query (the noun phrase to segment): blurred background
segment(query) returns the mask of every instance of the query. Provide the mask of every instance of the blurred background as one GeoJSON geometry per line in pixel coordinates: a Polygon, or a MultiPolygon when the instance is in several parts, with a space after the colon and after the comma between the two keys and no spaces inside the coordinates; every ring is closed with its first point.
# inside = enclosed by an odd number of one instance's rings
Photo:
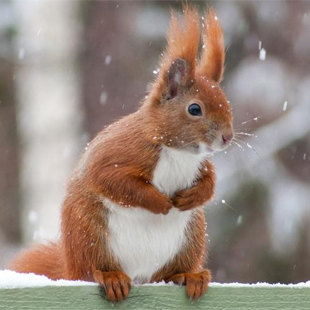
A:
{"type": "MultiPolygon", "coordinates": [[[[159,57],[165,46],[165,36],[168,25],[170,7],[182,11],[181,1],[55,1],[1,0],[0,5],[0,258],[0,269],[4,268],[21,247],[47,239],[56,239],[59,234],[59,212],[65,189],[66,180],[87,143],[106,125],[136,110],[156,75],[159,57]]],[[[218,176],[216,197],[206,208],[209,249],[209,266],[213,273],[213,282],[273,282],[293,283],[310,280],[310,14],[310,3],[306,1],[190,1],[202,11],[208,4],[216,9],[223,28],[227,52],[225,78],[222,85],[233,107],[235,128],[237,140],[227,151],[214,157],[218,176]]]]}

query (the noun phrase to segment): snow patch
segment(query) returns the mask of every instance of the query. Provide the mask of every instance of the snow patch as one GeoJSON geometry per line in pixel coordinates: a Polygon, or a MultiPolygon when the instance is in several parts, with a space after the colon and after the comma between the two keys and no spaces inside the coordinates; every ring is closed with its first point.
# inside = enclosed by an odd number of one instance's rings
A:
{"type": "Polygon", "coordinates": [[[0,270],[0,289],[22,288],[23,287],[32,287],[55,286],[73,286],[92,285],[96,285],[96,283],[81,281],[57,280],[55,281],[48,278],[46,276],[38,275],[31,273],[25,274],[27,273],[18,273],[14,271],[8,270],[0,270]]]}
{"type": "MultiPolygon", "coordinates": [[[[23,274],[8,270],[0,270],[0,289],[7,289],[20,288],[33,287],[56,286],[97,286],[97,284],[92,282],[80,281],[58,280],[51,280],[44,276],[36,275],[32,273],[28,274],[23,274]]],[[[258,288],[277,288],[281,287],[286,288],[310,288],[310,281],[293,284],[284,284],[276,283],[278,284],[260,283],[251,284],[241,283],[210,283],[209,287],[213,288],[222,287],[241,288],[245,287],[258,288]]],[[[173,283],[166,283],[164,281],[156,283],[149,283],[141,285],[134,285],[137,286],[173,286],[173,283]]]]}
{"type": "Polygon", "coordinates": [[[250,287],[253,288],[277,288],[281,287],[286,288],[310,288],[310,281],[306,281],[308,282],[303,282],[295,284],[283,284],[279,283],[273,284],[263,282],[259,283],[218,283],[216,282],[210,283],[209,287],[223,287],[242,288],[250,287]]]}

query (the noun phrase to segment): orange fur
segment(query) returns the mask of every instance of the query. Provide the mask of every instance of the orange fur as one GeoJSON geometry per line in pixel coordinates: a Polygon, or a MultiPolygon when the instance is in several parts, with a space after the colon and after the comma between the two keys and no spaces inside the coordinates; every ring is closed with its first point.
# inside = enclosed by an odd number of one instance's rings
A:
{"type": "Polygon", "coordinates": [[[162,60],[160,74],[155,82],[148,98],[143,103],[141,109],[104,129],[90,144],[74,171],[68,183],[67,194],[63,204],[61,218],[61,237],[59,243],[36,247],[25,252],[12,262],[10,268],[17,271],[43,274],[53,279],[80,279],[98,282],[105,289],[108,299],[121,301],[128,296],[131,280],[123,271],[109,244],[110,240],[108,223],[111,210],[106,204],[106,199],[118,204],[120,208],[143,208],[155,214],[167,214],[172,207],[178,208],[180,212],[195,209],[186,231],[186,240],[180,252],[168,263],[152,276],[152,281],[172,281],[186,286],[188,295],[192,298],[198,298],[204,293],[210,280],[209,270],[203,270],[206,255],[205,234],[205,220],[201,206],[211,199],[214,193],[215,177],[213,165],[207,160],[201,168],[195,184],[190,188],[184,188],[170,197],[159,191],[152,183],[154,173],[163,146],[197,152],[200,142],[212,147],[215,142],[223,148],[222,136],[232,136],[232,113],[226,98],[218,83],[223,73],[224,51],[221,28],[213,12],[209,11],[209,20],[206,24],[208,45],[201,58],[198,69],[196,60],[200,36],[199,17],[197,11],[186,6],[184,10],[184,23],[172,12],[167,49],[162,60]],[[191,116],[187,107],[192,103],[198,104],[202,112],[201,117],[191,116]]]}
{"type": "Polygon", "coordinates": [[[190,75],[194,77],[199,40],[200,27],[199,26],[199,15],[197,9],[191,9],[187,6],[185,6],[184,11],[184,18],[183,25],[179,20],[175,11],[171,11],[171,18],[170,27],[167,39],[168,45],[162,61],[161,70],[164,73],[168,71],[172,61],[176,59],[181,58],[185,59],[188,63],[190,68],[190,75]]]}
{"type": "Polygon", "coordinates": [[[224,51],[224,41],[222,32],[218,17],[216,15],[212,9],[209,9],[209,13],[205,15],[204,22],[204,27],[202,33],[203,46],[201,58],[199,62],[198,71],[198,75],[205,76],[217,82],[221,82],[224,71],[225,52],[224,51]]]}
{"type": "Polygon", "coordinates": [[[44,275],[53,280],[60,279],[63,277],[63,260],[61,255],[60,250],[59,244],[51,242],[45,245],[41,244],[34,246],[30,249],[22,251],[16,259],[12,263],[11,261],[10,269],[15,270],[19,272],[25,273],[30,272],[40,275],[44,275]]]}
{"type": "Polygon", "coordinates": [[[187,211],[188,210],[193,209],[204,204],[207,200],[211,200],[214,195],[214,190],[215,174],[214,169],[212,165],[209,161],[206,161],[204,166],[202,166],[201,171],[200,178],[196,184],[196,185],[188,189],[182,190],[176,194],[173,198],[173,205],[179,209],[183,211],[187,211]],[[207,194],[210,196],[207,199],[207,194]]]}
{"type": "Polygon", "coordinates": [[[189,65],[189,77],[192,81],[194,79],[196,63],[197,63],[197,54],[200,37],[199,15],[197,9],[184,6],[184,14],[183,25],[178,17],[176,12],[172,10],[171,17],[170,26],[167,37],[167,48],[161,60],[159,74],[153,88],[155,91],[151,92],[151,96],[154,96],[154,101],[160,101],[162,98],[162,93],[167,90],[167,72],[171,66],[171,62],[179,58],[186,60],[189,65]]]}

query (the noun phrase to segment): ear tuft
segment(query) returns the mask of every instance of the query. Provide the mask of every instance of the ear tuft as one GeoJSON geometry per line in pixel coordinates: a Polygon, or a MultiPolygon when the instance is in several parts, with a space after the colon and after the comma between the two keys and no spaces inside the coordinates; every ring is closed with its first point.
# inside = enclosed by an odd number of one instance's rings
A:
{"type": "Polygon", "coordinates": [[[151,93],[154,102],[160,102],[163,95],[166,99],[171,99],[181,92],[183,86],[187,87],[190,83],[194,81],[197,62],[197,54],[200,37],[199,15],[197,9],[184,5],[183,16],[178,16],[176,12],[172,10],[169,31],[167,37],[167,48],[161,60],[160,71],[154,84],[151,93]]]}
{"type": "Polygon", "coordinates": [[[201,58],[197,70],[197,74],[207,77],[219,83],[222,79],[224,71],[224,64],[225,56],[224,41],[222,31],[218,18],[212,9],[210,8],[204,19],[204,27],[202,32],[203,50],[202,48],[201,58]]]}

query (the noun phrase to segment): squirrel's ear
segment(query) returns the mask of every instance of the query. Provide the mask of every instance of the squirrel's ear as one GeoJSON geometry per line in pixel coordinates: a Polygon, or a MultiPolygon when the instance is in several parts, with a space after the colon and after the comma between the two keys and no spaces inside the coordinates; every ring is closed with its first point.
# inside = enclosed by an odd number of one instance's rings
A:
{"type": "Polygon", "coordinates": [[[200,37],[199,15],[197,9],[184,5],[183,10],[183,18],[179,17],[176,12],[172,11],[170,25],[167,38],[167,48],[161,60],[160,71],[154,84],[150,95],[153,99],[152,102],[160,102],[162,98],[171,99],[176,96],[193,82],[195,78],[195,70],[197,62],[197,53],[200,37]]]}
{"type": "Polygon", "coordinates": [[[223,36],[221,27],[218,18],[212,9],[210,8],[204,19],[204,27],[202,32],[202,36],[203,46],[200,60],[197,69],[197,74],[204,76],[213,80],[217,82],[221,82],[223,75],[224,71],[224,67],[225,53],[223,36]]]}
{"type": "Polygon", "coordinates": [[[189,66],[186,60],[180,58],[173,61],[168,71],[168,90],[167,99],[172,99],[178,95],[182,90],[190,84],[190,80],[191,78],[189,75],[189,66]]]}

